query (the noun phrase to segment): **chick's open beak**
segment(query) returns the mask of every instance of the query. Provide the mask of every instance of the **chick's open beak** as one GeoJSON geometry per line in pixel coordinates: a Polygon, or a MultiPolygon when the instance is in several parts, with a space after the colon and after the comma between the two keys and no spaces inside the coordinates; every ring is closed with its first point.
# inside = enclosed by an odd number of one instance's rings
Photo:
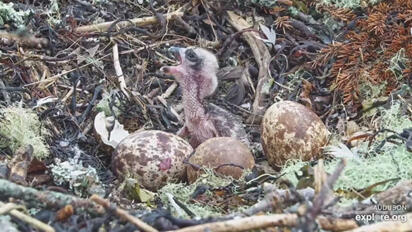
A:
{"type": "Polygon", "coordinates": [[[182,49],[183,48],[177,47],[171,46],[173,47],[171,47],[167,50],[172,53],[179,61],[180,62],[182,61],[180,53],[182,49]]]}
{"type": "MultiPolygon", "coordinates": [[[[179,65],[183,62],[182,61],[181,52],[183,48],[177,47],[172,46],[167,50],[172,53],[179,62],[179,65]]],[[[177,71],[179,66],[162,66],[164,67],[161,67],[160,71],[169,74],[176,74],[177,71]]]]}

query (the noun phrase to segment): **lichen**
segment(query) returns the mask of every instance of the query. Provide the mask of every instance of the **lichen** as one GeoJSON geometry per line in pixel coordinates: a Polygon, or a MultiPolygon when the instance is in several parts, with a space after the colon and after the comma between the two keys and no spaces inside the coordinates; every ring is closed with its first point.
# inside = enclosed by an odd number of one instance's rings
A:
{"type": "Polygon", "coordinates": [[[70,158],[66,161],[63,162],[58,159],[55,160],[55,164],[51,165],[51,170],[54,182],[59,185],[69,185],[69,189],[71,189],[76,195],[84,197],[94,194],[104,196],[105,191],[101,182],[98,177],[96,169],[90,166],[84,167],[80,159],[80,152],[74,158],[70,158]]]}
{"type": "Polygon", "coordinates": [[[333,18],[331,15],[325,14],[323,18],[320,19],[320,20],[323,24],[325,26],[329,29],[329,31],[337,32],[338,31],[343,27],[346,25],[344,23],[333,18]]]}
{"type": "Polygon", "coordinates": [[[288,74],[285,78],[285,82],[281,84],[282,83],[275,82],[275,85],[277,85],[281,86],[280,91],[279,89],[278,96],[282,99],[287,99],[289,95],[297,89],[302,85],[302,81],[312,75],[310,73],[304,70],[299,69],[293,73],[288,74]]]}
{"type": "Polygon", "coordinates": [[[33,12],[30,10],[22,11],[20,10],[18,11],[13,8],[14,3],[4,3],[0,1],[0,25],[3,25],[7,23],[12,25],[19,29],[24,28],[25,24],[25,19],[33,12]]]}
{"type": "Polygon", "coordinates": [[[0,228],[2,228],[2,231],[13,232],[18,232],[17,225],[15,225],[12,221],[11,217],[7,215],[3,215],[5,216],[0,216],[0,228]]]}
{"type": "MultiPolygon", "coordinates": [[[[169,202],[166,192],[171,194],[180,201],[184,203],[196,216],[203,218],[211,216],[220,216],[224,214],[222,210],[216,207],[209,205],[191,202],[191,196],[197,187],[201,185],[207,185],[211,188],[215,188],[222,187],[226,186],[233,182],[233,179],[229,177],[223,177],[215,175],[212,170],[205,170],[205,172],[193,183],[189,185],[186,185],[182,183],[170,183],[165,186],[158,191],[158,195],[164,204],[168,206],[169,202]]],[[[211,192],[207,191],[206,194],[210,197],[212,197],[211,192]]]]}
{"type": "MultiPolygon", "coordinates": [[[[358,190],[366,188],[376,183],[387,180],[399,178],[399,180],[407,180],[412,178],[412,156],[406,150],[405,145],[385,145],[385,149],[382,153],[378,154],[367,148],[367,143],[362,143],[360,150],[363,151],[367,150],[370,157],[363,157],[356,160],[352,159],[347,161],[347,165],[339,179],[337,181],[334,187],[335,190],[358,190]]],[[[338,162],[338,160],[334,160],[324,167],[329,174],[335,169],[338,162]]],[[[375,188],[376,191],[383,191],[396,184],[393,182],[388,182],[375,188]]]]}
{"type": "Polygon", "coordinates": [[[370,83],[368,75],[369,76],[367,72],[365,72],[361,75],[359,85],[359,91],[362,98],[366,100],[373,100],[376,98],[383,96],[384,92],[386,88],[386,81],[382,81],[382,82],[378,84],[374,83],[370,83]]]}
{"type": "Polygon", "coordinates": [[[11,106],[6,108],[0,109],[0,148],[9,147],[13,153],[20,147],[28,145],[33,145],[33,156],[41,160],[42,160],[48,157],[50,153],[49,148],[45,141],[45,137],[49,134],[45,127],[42,126],[37,115],[33,110],[20,107],[11,106]]]}
{"type": "Polygon", "coordinates": [[[320,4],[327,5],[332,5],[336,7],[347,8],[353,8],[351,9],[362,7],[366,7],[369,5],[374,5],[380,2],[382,0],[368,0],[364,1],[360,0],[321,0],[320,3],[320,4]]]}
{"type": "Polygon", "coordinates": [[[402,48],[390,59],[390,64],[388,69],[396,76],[398,81],[402,79],[403,79],[403,70],[408,67],[407,66],[408,59],[405,54],[405,50],[406,49],[402,48]]]}
{"type": "Polygon", "coordinates": [[[288,160],[283,167],[281,171],[282,174],[284,175],[281,177],[289,181],[296,187],[299,181],[296,174],[298,174],[299,175],[301,171],[301,168],[307,165],[309,165],[309,162],[301,161],[303,160],[291,159],[293,160],[288,160]]]}
{"type": "Polygon", "coordinates": [[[120,103],[116,97],[113,103],[112,101],[113,107],[112,105],[113,112],[110,108],[111,95],[106,93],[104,93],[102,98],[96,106],[96,110],[99,112],[104,112],[105,116],[119,116],[121,113],[119,107],[120,103]],[[112,114],[114,113],[115,115],[112,114]]]}
{"type": "MultiPolygon", "coordinates": [[[[400,132],[404,129],[412,127],[411,115],[403,115],[401,110],[404,105],[399,101],[395,101],[388,110],[381,107],[380,108],[381,117],[379,118],[380,122],[379,123],[381,127],[381,128],[385,128],[400,132]]],[[[412,89],[408,87],[409,91],[412,89]]]]}
{"type": "Polygon", "coordinates": [[[59,2],[56,0],[50,0],[50,4],[47,11],[48,18],[47,20],[50,25],[56,25],[60,23],[61,23],[61,17],[60,13],[59,2]]]}
{"type": "Polygon", "coordinates": [[[252,3],[259,5],[263,7],[268,7],[266,8],[272,7],[276,4],[277,0],[251,0],[252,3]]]}
{"type": "MultiPolygon", "coordinates": [[[[356,149],[360,159],[348,159],[346,167],[334,186],[334,190],[341,190],[348,191],[366,188],[376,183],[392,179],[397,179],[397,181],[388,182],[379,186],[375,187],[374,191],[383,191],[393,186],[399,181],[412,179],[412,154],[408,152],[404,143],[394,144],[386,142],[379,153],[375,150],[386,137],[393,133],[385,132],[376,137],[373,144],[368,148],[368,142],[361,143],[356,149]]],[[[401,102],[394,102],[389,109],[379,108],[379,124],[380,128],[386,128],[400,133],[403,129],[412,127],[412,122],[408,115],[402,115],[401,102]]],[[[299,172],[300,168],[308,164],[308,162],[290,160],[282,169],[282,173],[286,173],[283,177],[289,180],[295,185],[299,183],[295,173],[299,172]]],[[[329,174],[333,172],[340,160],[338,159],[333,159],[325,164],[325,169],[329,174]]]]}

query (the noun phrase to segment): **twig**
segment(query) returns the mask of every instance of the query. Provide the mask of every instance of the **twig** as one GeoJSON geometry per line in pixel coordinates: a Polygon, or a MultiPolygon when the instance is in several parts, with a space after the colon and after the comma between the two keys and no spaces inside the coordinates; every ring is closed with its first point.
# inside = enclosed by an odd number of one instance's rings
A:
{"type": "Polygon", "coordinates": [[[110,203],[110,202],[96,195],[92,195],[89,200],[91,200],[102,206],[106,209],[114,209],[115,214],[124,220],[128,221],[131,223],[144,231],[149,232],[155,232],[159,231],[139,219],[129,214],[127,211],[114,207],[110,203]]]}
{"type": "MultiPolygon", "coordinates": [[[[263,115],[265,110],[264,101],[264,97],[263,88],[264,84],[268,82],[270,77],[269,72],[270,54],[265,44],[260,40],[255,37],[258,35],[256,32],[246,32],[242,34],[249,45],[251,49],[255,59],[259,66],[258,83],[256,89],[255,96],[253,104],[253,115],[263,115]]],[[[230,24],[234,27],[239,31],[243,30],[251,26],[243,18],[231,11],[228,11],[229,19],[230,24]]]]}
{"type": "Polygon", "coordinates": [[[177,87],[177,85],[178,87],[177,82],[173,82],[172,85],[171,84],[168,88],[161,96],[163,99],[167,99],[174,91],[177,87]]]}
{"type": "Polygon", "coordinates": [[[193,35],[196,34],[196,31],[192,26],[182,19],[182,17],[176,17],[176,22],[180,24],[189,34],[189,35],[193,35]]]}
{"type": "Polygon", "coordinates": [[[334,218],[322,216],[318,216],[317,219],[316,219],[322,229],[322,230],[329,231],[346,231],[352,229],[358,228],[358,225],[356,221],[352,219],[346,219],[334,218]]]}
{"type": "MultiPolygon", "coordinates": [[[[208,2],[203,0],[200,0],[200,1],[202,5],[205,9],[206,14],[208,18],[209,22],[213,22],[212,21],[209,11],[210,11],[208,4],[208,2]]],[[[213,23],[211,23],[210,26],[214,35],[214,42],[215,42],[219,43],[217,34],[215,29],[213,25],[213,23]]]]}
{"type": "MultiPolygon", "coordinates": [[[[248,231],[256,229],[261,229],[269,227],[277,226],[290,227],[294,227],[298,225],[299,221],[297,214],[274,214],[272,215],[266,215],[254,216],[217,222],[209,223],[187,227],[179,230],[175,230],[172,232],[195,232],[202,231],[225,232],[233,232],[248,231]]],[[[351,219],[344,219],[334,218],[322,216],[318,216],[317,220],[320,225],[322,229],[330,231],[344,231],[357,228],[358,226],[355,220],[351,219]]]]}
{"type": "Polygon", "coordinates": [[[294,226],[298,218],[296,214],[276,214],[274,215],[269,215],[253,216],[245,218],[235,219],[230,220],[226,221],[209,223],[184,228],[178,230],[174,230],[174,232],[197,232],[202,231],[225,232],[232,232],[247,231],[255,229],[264,228],[275,226],[294,226]]]}
{"type": "Polygon", "coordinates": [[[321,212],[322,208],[329,202],[326,202],[327,198],[329,197],[335,183],[339,177],[346,165],[346,160],[342,159],[337,166],[332,174],[323,185],[322,189],[319,193],[315,198],[313,202],[313,206],[305,216],[306,220],[307,220],[306,223],[305,227],[308,228],[313,228],[315,224],[315,221],[317,217],[321,212]]]}
{"type": "MultiPolygon", "coordinates": [[[[266,193],[264,198],[243,212],[244,214],[248,215],[252,215],[261,212],[271,211],[274,208],[287,203],[289,205],[290,205],[298,201],[298,200],[294,194],[292,194],[290,190],[276,189],[270,188],[270,192],[266,193]]],[[[308,187],[308,188],[297,190],[298,193],[308,199],[313,199],[315,193],[313,189],[308,187]]],[[[264,188],[266,188],[267,182],[264,188]]]]}
{"type": "Polygon", "coordinates": [[[0,43],[4,44],[9,45],[16,43],[23,46],[39,48],[46,47],[48,43],[48,39],[44,38],[38,38],[32,35],[22,36],[17,34],[0,31],[0,43]]]}
{"type": "Polygon", "coordinates": [[[8,165],[10,169],[9,173],[9,177],[8,179],[13,182],[19,184],[26,186],[27,185],[27,181],[26,181],[29,165],[31,163],[33,155],[33,146],[31,145],[25,145],[27,146],[22,146],[17,149],[13,157],[10,161],[8,165]]]}
{"type": "Polygon", "coordinates": [[[357,215],[362,215],[373,214],[378,215],[399,214],[404,214],[411,211],[412,207],[412,199],[408,195],[412,190],[412,180],[408,180],[400,182],[395,186],[383,192],[381,192],[375,195],[365,205],[365,202],[359,202],[353,205],[345,207],[336,207],[327,210],[323,210],[323,213],[334,215],[339,215],[339,217],[348,218],[353,218],[357,215]],[[384,211],[377,211],[377,205],[401,205],[405,208],[394,211],[392,210],[384,211]]]}
{"type": "MultiPolygon", "coordinates": [[[[136,18],[129,20],[120,22],[115,25],[119,28],[123,28],[128,26],[132,24],[136,26],[142,26],[151,25],[157,23],[158,23],[158,17],[154,16],[150,16],[148,17],[140,18],[136,18]]],[[[112,22],[107,22],[96,24],[77,27],[74,31],[78,33],[103,32],[107,31],[107,29],[116,21],[110,21],[112,22]]],[[[165,19],[167,20],[171,20],[175,18],[176,17],[181,17],[183,16],[183,12],[179,9],[175,11],[164,15],[165,19]]]]}
{"type": "Polygon", "coordinates": [[[79,90],[77,88],[78,87],[80,86],[81,81],[80,81],[76,83],[76,86],[70,87],[70,89],[67,93],[62,99],[61,101],[64,102],[66,102],[69,97],[72,97],[70,96],[74,93],[75,89],[77,90],[75,91],[81,91],[81,89],[79,90]]]}
{"type": "Polygon", "coordinates": [[[135,49],[125,50],[120,52],[120,56],[121,55],[132,53],[135,53],[140,52],[144,50],[152,49],[161,45],[166,44],[174,44],[179,42],[183,40],[186,40],[186,38],[179,38],[181,39],[166,40],[155,42],[151,44],[145,45],[135,49]]]}
{"type": "Polygon", "coordinates": [[[119,58],[118,47],[117,43],[114,43],[113,50],[113,63],[116,74],[118,78],[119,84],[120,82],[120,88],[121,90],[125,95],[129,100],[129,96],[126,90],[126,84],[120,63],[119,58]]]}
{"type": "Polygon", "coordinates": [[[50,226],[46,224],[41,221],[27,215],[17,210],[17,208],[21,208],[23,207],[10,203],[5,204],[1,202],[0,203],[1,211],[0,215],[7,212],[11,215],[28,224],[42,231],[50,232],[54,232],[56,230],[50,226]],[[5,212],[5,209],[9,209],[7,210],[5,212]]]}
{"type": "Polygon", "coordinates": [[[259,33],[259,31],[257,29],[253,28],[245,28],[243,29],[238,31],[234,33],[226,39],[223,43],[223,44],[219,50],[216,54],[216,55],[220,57],[227,49],[233,42],[236,39],[241,35],[246,32],[254,32],[259,33]]]}
{"type": "Polygon", "coordinates": [[[21,186],[13,183],[7,180],[0,179],[0,195],[2,199],[8,198],[12,197],[13,198],[24,200],[26,202],[28,207],[45,207],[49,209],[58,209],[62,208],[67,205],[73,205],[77,211],[86,211],[92,214],[103,214],[103,209],[88,200],[84,199],[61,193],[50,191],[40,191],[33,188],[21,186]]]}
{"type": "Polygon", "coordinates": [[[163,14],[156,12],[155,7],[154,9],[153,2],[155,0],[151,0],[149,1],[149,5],[150,11],[154,14],[162,28],[159,34],[161,36],[157,36],[155,37],[160,38],[164,36],[167,32],[167,23],[165,18],[163,14]]]}
{"type": "Polygon", "coordinates": [[[5,83],[1,80],[3,79],[0,79],[0,91],[7,104],[8,105],[9,105],[11,101],[10,102],[10,97],[6,91],[5,88],[7,87],[3,84],[5,83]]]}
{"type": "Polygon", "coordinates": [[[24,85],[24,87],[40,84],[47,82],[49,83],[43,87],[46,88],[50,85],[54,83],[56,81],[62,76],[66,75],[74,71],[76,71],[88,66],[94,64],[110,55],[111,54],[107,54],[89,63],[87,63],[83,65],[66,71],[62,71],[62,72],[46,79],[34,82],[29,83],[24,85]]]}
{"type": "Polygon", "coordinates": [[[327,176],[326,172],[324,168],[324,164],[323,159],[319,159],[321,160],[318,160],[318,164],[314,167],[314,180],[315,192],[318,193],[322,190],[322,188],[326,182],[327,180],[327,176]]]}
{"type": "Polygon", "coordinates": [[[174,197],[172,194],[168,193],[166,193],[166,195],[169,201],[171,206],[175,209],[176,212],[178,217],[182,217],[186,214],[184,210],[175,202],[174,197]]]}
{"type": "Polygon", "coordinates": [[[20,206],[13,203],[4,203],[0,202],[0,215],[2,215],[9,212],[10,211],[14,209],[21,209],[25,207],[21,206],[20,206]]]}

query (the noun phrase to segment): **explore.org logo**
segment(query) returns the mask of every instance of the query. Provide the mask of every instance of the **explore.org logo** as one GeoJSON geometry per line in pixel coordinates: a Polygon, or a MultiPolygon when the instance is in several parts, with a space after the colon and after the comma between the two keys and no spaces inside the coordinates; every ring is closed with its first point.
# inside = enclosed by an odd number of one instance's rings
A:
{"type": "Polygon", "coordinates": [[[400,214],[407,212],[407,206],[405,205],[382,205],[378,204],[374,206],[374,212],[367,213],[363,214],[358,214],[355,216],[355,220],[365,222],[363,223],[382,221],[395,221],[406,222],[408,218],[406,214],[400,214]]]}

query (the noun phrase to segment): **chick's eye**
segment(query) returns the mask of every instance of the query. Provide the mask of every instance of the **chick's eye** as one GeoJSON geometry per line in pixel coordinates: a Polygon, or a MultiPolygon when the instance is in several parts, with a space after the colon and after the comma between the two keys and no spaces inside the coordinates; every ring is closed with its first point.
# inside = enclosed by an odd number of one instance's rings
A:
{"type": "Polygon", "coordinates": [[[186,51],[186,56],[189,61],[196,62],[198,57],[197,56],[192,49],[190,49],[186,51]]]}

